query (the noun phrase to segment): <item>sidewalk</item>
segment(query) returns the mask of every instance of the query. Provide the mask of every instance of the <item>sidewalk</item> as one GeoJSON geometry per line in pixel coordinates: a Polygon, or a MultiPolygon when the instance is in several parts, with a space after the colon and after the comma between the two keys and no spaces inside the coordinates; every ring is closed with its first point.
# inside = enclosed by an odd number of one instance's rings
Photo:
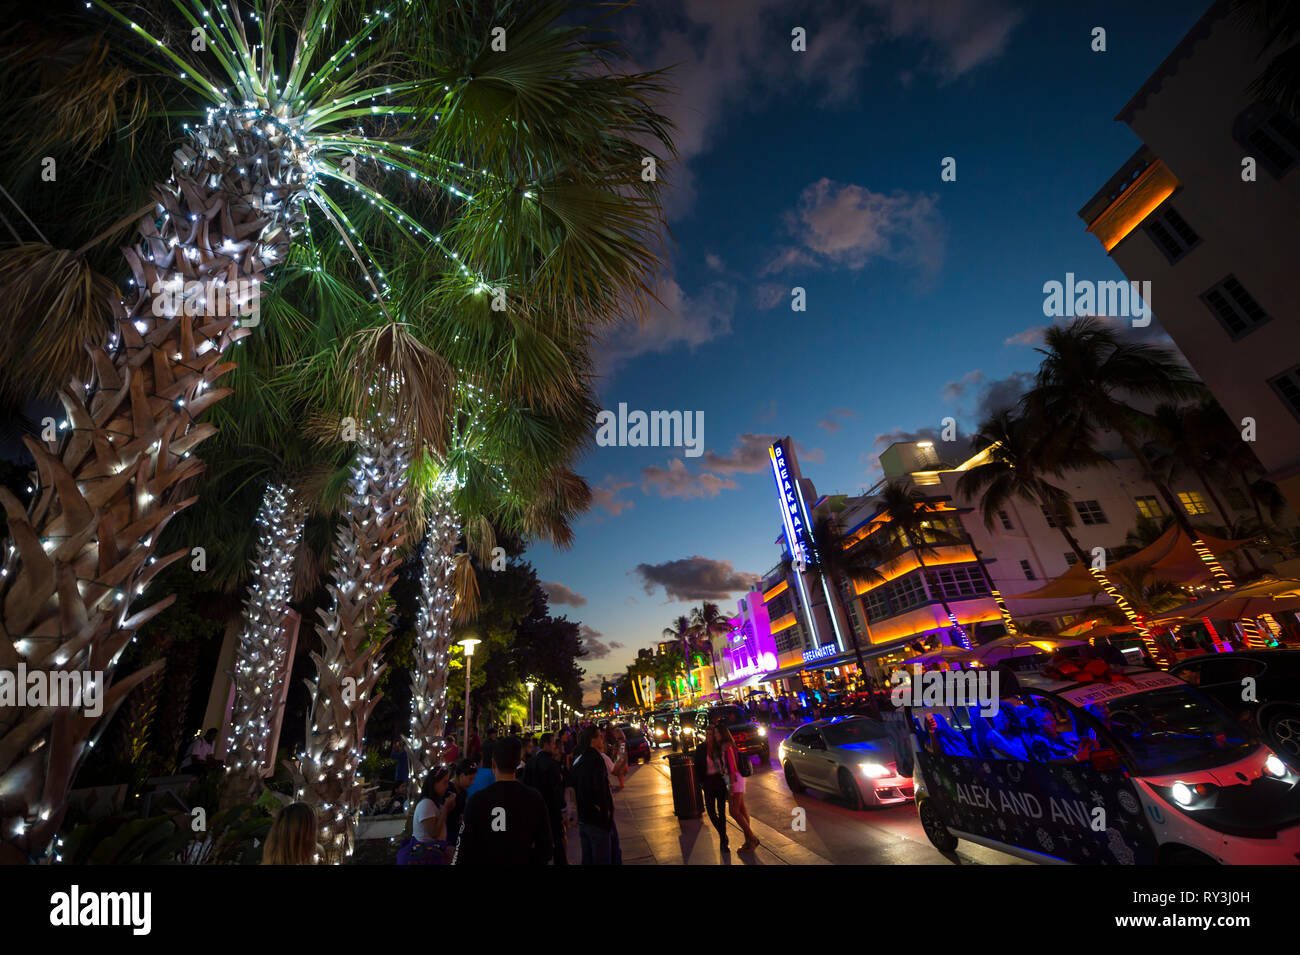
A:
{"type": "MultiPolygon", "coordinates": [[[[720,853],[718,835],[705,814],[698,819],[679,819],[673,814],[668,765],[662,758],[629,768],[625,788],[614,793],[615,817],[625,865],[807,865],[832,864],[829,860],[794,843],[788,836],[751,816],[751,826],[761,845],[753,852],[740,853],[736,850],[745,839],[737,824],[728,815],[730,854],[720,853]]],[[[578,864],[582,857],[576,826],[567,833],[569,864],[578,864]]]]}

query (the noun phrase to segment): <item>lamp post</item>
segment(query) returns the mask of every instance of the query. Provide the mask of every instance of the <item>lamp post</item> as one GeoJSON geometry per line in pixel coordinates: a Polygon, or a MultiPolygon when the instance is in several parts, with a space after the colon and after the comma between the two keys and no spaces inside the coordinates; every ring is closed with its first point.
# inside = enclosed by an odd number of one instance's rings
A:
{"type": "Polygon", "coordinates": [[[533,699],[533,693],[536,683],[530,680],[526,685],[528,692],[528,710],[529,732],[533,732],[534,726],[533,699]]]}
{"type": "Polygon", "coordinates": [[[470,701],[471,671],[473,650],[482,641],[471,637],[457,642],[463,648],[466,660],[466,686],[465,709],[464,749],[467,753],[469,749],[470,723],[470,701]]]}

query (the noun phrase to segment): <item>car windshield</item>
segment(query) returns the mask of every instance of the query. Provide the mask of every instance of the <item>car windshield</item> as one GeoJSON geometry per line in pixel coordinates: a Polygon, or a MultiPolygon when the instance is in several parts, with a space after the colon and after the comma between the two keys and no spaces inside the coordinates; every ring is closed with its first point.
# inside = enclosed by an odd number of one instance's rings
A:
{"type": "Polygon", "coordinates": [[[708,721],[710,725],[720,722],[727,726],[747,722],[749,718],[747,714],[738,707],[732,706],[712,707],[708,714],[708,721]]]}
{"type": "Polygon", "coordinates": [[[1162,775],[1210,768],[1244,757],[1257,745],[1246,732],[1200,694],[1188,688],[1167,687],[1090,705],[1088,711],[1103,723],[1143,775],[1162,775]]]}
{"type": "Polygon", "coordinates": [[[835,746],[886,739],[888,734],[883,725],[872,720],[851,718],[837,722],[823,725],[821,731],[828,745],[835,746]]]}

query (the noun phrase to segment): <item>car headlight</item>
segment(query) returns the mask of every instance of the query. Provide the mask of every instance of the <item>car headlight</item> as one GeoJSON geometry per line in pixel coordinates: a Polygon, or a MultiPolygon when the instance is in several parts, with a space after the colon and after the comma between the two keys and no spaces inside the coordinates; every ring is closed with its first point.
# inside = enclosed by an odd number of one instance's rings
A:
{"type": "Polygon", "coordinates": [[[681,732],[685,735],[693,735],[694,730],[688,727],[684,727],[681,732]]]}
{"type": "Polygon", "coordinates": [[[892,774],[890,769],[882,764],[870,762],[865,762],[860,764],[860,768],[864,775],[870,778],[881,778],[892,774]]]}
{"type": "Polygon", "coordinates": [[[1288,770],[1286,765],[1276,754],[1270,753],[1266,759],[1264,765],[1265,772],[1275,777],[1281,778],[1287,776],[1288,770]]]}
{"type": "Polygon", "coordinates": [[[655,731],[656,735],[660,736],[664,735],[664,730],[658,727],[655,731]]]}
{"type": "Polygon", "coordinates": [[[767,731],[765,727],[759,726],[758,731],[757,730],[759,736],[765,738],[767,735],[767,731]]]}
{"type": "Polygon", "coordinates": [[[1181,782],[1176,782],[1171,788],[1170,792],[1174,800],[1179,804],[1183,806],[1190,806],[1193,801],[1193,794],[1191,789],[1185,784],[1181,782]]]}

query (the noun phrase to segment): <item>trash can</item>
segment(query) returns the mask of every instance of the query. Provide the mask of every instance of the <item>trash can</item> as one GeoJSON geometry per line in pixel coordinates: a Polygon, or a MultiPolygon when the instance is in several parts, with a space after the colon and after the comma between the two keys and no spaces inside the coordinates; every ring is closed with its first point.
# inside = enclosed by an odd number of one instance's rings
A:
{"type": "Polygon", "coordinates": [[[671,753],[668,758],[674,814],[679,818],[699,818],[703,813],[702,802],[699,791],[699,786],[696,780],[693,756],[686,753],[671,753]]]}

